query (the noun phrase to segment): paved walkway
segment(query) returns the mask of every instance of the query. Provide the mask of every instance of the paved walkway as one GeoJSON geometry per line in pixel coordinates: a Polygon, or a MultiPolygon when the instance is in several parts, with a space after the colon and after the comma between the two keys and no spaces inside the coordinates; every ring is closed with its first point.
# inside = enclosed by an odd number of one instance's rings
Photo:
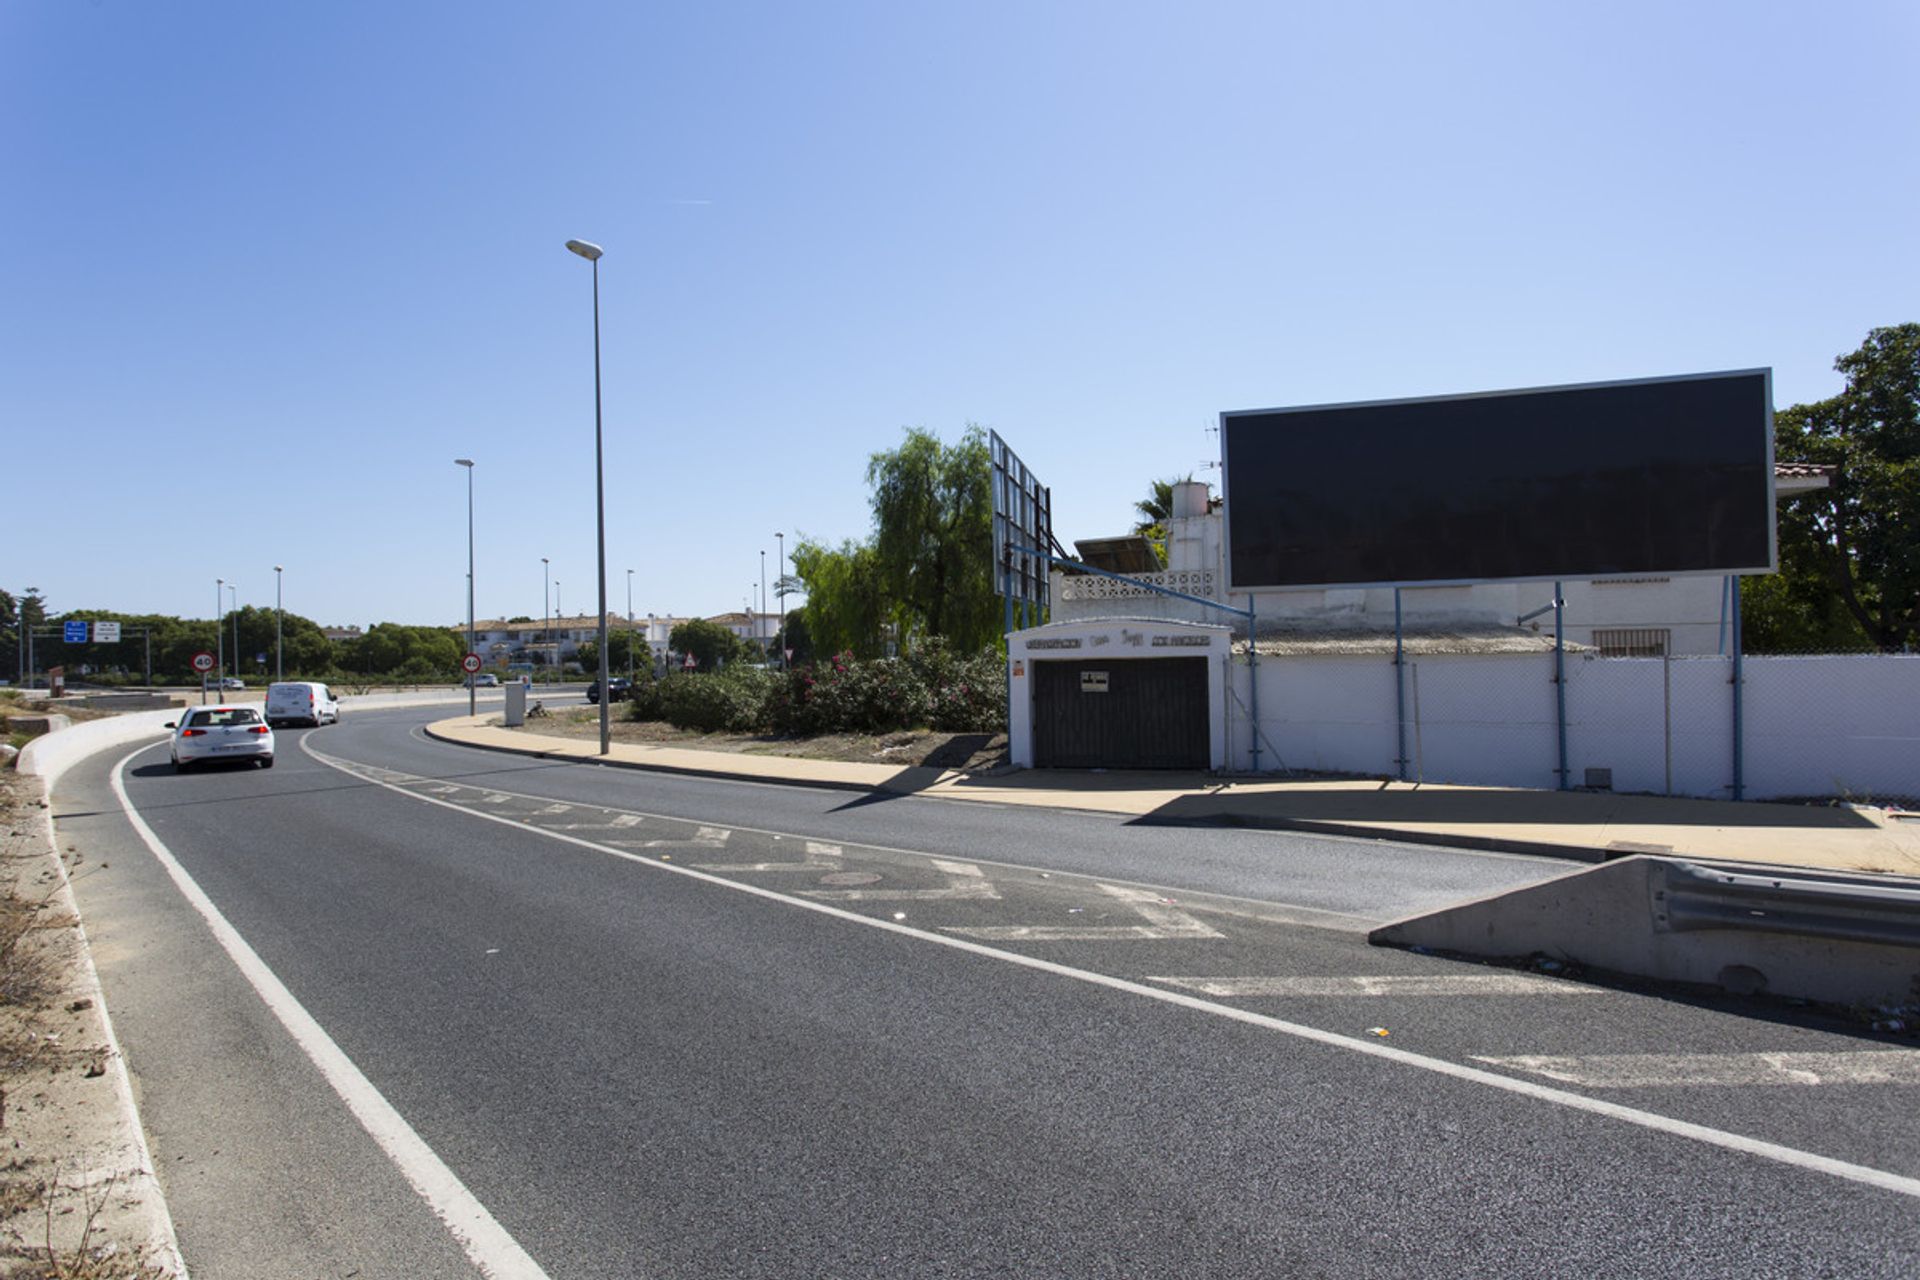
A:
{"type": "MultiPolygon", "coordinates": [[[[1030,770],[983,778],[930,768],[823,761],[615,742],[605,764],[700,775],[1120,814],[1155,823],[1229,825],[1375,837],[1462,847],[1549,854],[1594,862],[1629,853],[1657,853],[1920,876],[1920,817],[1883,810],[1386,782],[1264,779],[1228,780],[1197,773],[1030,770]]],[[[500,728],[497,715],[443,720],[428,727],[434,737],[464,745],[564,759],[599,760],[598,741],[500,728]]]]}

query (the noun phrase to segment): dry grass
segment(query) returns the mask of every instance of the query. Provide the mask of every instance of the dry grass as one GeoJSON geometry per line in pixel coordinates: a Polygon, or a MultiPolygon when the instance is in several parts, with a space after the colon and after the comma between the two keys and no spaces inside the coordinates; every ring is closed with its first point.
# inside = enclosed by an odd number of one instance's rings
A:
{"type": "MultiPolygon", "coordinates": [[[[987,772],[1007,765],[1006,734],[952,733],[921,729],[872,734],[825,734],[806,737],[701,732],[677,729],[663,722],[640,722],[625,718],[626,707],[615,704],[609,731],[612,741],[754,755],[774,755],[810,759],[949,769],[972,773],[987,772]]],[[[597,707],[562,709],[526,726],[528,732],[551,736],[596,738],[600,728],[597,707]]]]}

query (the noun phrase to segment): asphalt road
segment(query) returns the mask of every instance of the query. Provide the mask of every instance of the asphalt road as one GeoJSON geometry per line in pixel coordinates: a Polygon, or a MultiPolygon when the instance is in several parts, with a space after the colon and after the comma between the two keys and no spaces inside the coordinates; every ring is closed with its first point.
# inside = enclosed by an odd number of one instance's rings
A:
{"type": "Polygon", "coordinates": [[[87,856],[76,889],[193,1276],[1293,1276],[1910,1276],[1920,1269],[1920,1053],[1795,1010],[1622,991],[1366,946],[1365,923],[1564,870],[1543,860],[1255,832],[1149,827],[1096,816],[676,778],[464,751],[420,739],[421,708],[281,734],[277,768],[174,776],[161,748],[98,757],[66,776],[55,798],[59,835],[87,856]]]}

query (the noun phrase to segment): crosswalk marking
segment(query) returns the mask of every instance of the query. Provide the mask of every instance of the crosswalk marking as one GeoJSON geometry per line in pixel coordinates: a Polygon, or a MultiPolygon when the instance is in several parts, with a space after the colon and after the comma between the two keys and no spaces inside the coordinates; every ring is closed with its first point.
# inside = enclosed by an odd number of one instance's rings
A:
{"type": "Polygon", "coordinates": [[[1475,1058],[1475,1062],[1590,1088],[1765,1085],[1776,1086],[1920,1084],[1920,1050],[1894,1049],[1850,1052],[1797,1052],[1675,1055],[1641,1054],[1582,1056],[1531,1055],[1475,1058]]]}
{"type": "Polygon", "coordinates": [[[1497,996],[1501,995],[1542,996],[1605,994],[1604,988],[1518,974],[1489,974],[1481,975],[1366,975],[1331,977],[1235,976],[1219,977],[1149,976],[1148,981],[1167,984],[1222,998],[1273,997],[1497,996]]]}
{"type": "Polygon", "coordinates": [[[941,931],[972,938],[1002,941],[1075,941],[1217,939],[1225,936],[1187,913],[1176,909],[1170,901],[1153,891],[1101,884],[1097,886],[1101,891],[1122,901],[1149,923],[1142,925],[1092,926],[1015,926],[947,927],[941,931]]]}

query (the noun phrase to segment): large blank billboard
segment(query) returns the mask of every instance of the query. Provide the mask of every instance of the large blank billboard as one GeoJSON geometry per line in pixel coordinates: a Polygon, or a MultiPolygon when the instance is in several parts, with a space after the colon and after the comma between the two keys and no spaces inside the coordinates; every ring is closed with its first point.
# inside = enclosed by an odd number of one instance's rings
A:
{"type": "Polygon", "coordinates": [[[1236,590],[1768,572],[1775,567],[1771,370],[1759,370],[1431,398],[1222,413],[1223,487],[1229,585],[1236,590]]]}

